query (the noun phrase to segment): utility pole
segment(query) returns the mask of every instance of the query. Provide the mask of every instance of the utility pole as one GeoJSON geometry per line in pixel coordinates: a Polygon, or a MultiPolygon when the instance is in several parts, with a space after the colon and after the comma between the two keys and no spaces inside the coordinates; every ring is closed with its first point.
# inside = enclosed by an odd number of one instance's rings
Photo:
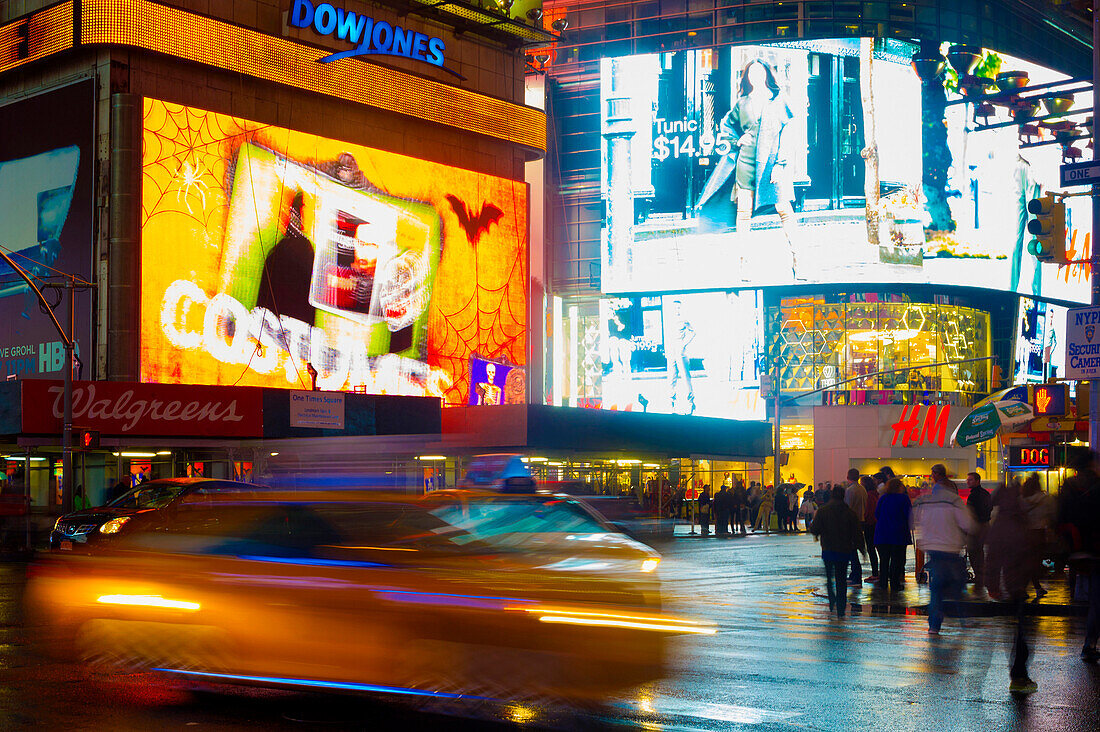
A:
{"type": "Polygon", "coordinates": [[[63,417],[62,440],[62,516],[73,511],[73,462],[72,457],[73,419],[72,396],[73,386],[74,344],[73,340],[75,315],[74,284],[72,278],[65,281],[65,290],[68,301],[69,322],[68,327],[68,335],[62,334],[65,350],[65,361],[63,369],[63,417]]]}
{"type": "Polygon", "coordinates": [[[782,455],[781,446],[781,403],[782,403],[780,386],[781,382],[781,369],[776,366],[771,387],[774,401],[773,466],[773,481],[774,490],[778,492],[778,488],[781,483],[781,473],[782,469],[781,460],[782,455]]]}
{"type": "MultiPolygon", "coordinates": [[[[1097,240],[1100,235],[1100,185],[1093,184],[1092,189],[1092,210],[1090,259],[1091,295],[1091,305],[1100,307],[1100,251],[1098,251],[1097,240]]],[[[1092,130],[1093,146],[1093,161],[1100,161],[1100,143],[1096,135],[1095,116],[1100,107],[1100,15],[1097,11],[1098,2],[1093,2],[1093,30],[1092,63],[1093,67],[1092,104],[1094,123],[1092,130]]],[[[1100,450],[1100,379],[1091,379],[1089,393],[1089,443],[1092,450],[1100,450]]]]}
{"type": "Polygon", "coordinates": [[[0,258],[12,268],[26,283],[34,293],[53,323],[63,342],[66,354],[63,377],[63,424],[61,440],[62,450],[62,514],[71,512],[73,505],[72,473],[72,371],[74,360],[74,344],[73,340],[75,313],[74,292],[76,285],[73,277],[68,275],[64,287],[68,297],[69,321],[69,330],[65,330],[57,319],[50,304],[45,299],[41,291],[34,283],[30,275],[0,248],[0,258]]]}

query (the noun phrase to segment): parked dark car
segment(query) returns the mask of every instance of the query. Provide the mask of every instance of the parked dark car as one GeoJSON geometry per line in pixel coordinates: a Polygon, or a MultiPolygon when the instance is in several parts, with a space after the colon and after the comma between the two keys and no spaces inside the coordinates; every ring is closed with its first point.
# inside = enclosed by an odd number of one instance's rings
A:
{"type": "Polygon", "coordinates": [[[109,541],[125,532],[127,526],[135,517],[169,509],[185,496],[192,495],[198,496],[228,489],[237,490],[255,490],[257,486],[233,481],[203,478],[177,478],[146,481],[104,505],[72,512],[61,517],[57,520],[51,533],[49,545],[52,551],[90,551],[101,542],[109,541]]]}

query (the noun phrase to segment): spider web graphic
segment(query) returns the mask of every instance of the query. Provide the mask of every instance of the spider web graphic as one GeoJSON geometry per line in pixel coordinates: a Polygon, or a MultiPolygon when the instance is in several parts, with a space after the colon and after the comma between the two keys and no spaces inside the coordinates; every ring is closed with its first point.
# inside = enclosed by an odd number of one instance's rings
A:
{"type": "Polygon", "coordinates": [[[460,258],[469,260],[467,271],[475,276],[469,292],[458,298],[441,298],[429,323],[429,332],[435,337],[429,362],[449,372],[454,380],[445,395],[447,403],[466,403],[470,385],[469,359],[473,354],[489,359],[503,359],[520,366],[525,365],[526,329],[526,226],[521,217],[526,215],[526,207],[519,208],[524,196],[516,191],[516,182],[503,181],[485,191],[480,182],[466,203],[477,212],[485,202],[497,205],[505,211],[501,220],[484,233],[475,245],[458,224],[456,215],[448,209],[442,210],[445,229],[444,257],[460,258]]]}
{"type": "Polygon", "coordinates": [[[187,216],[198,226],[209,231],[216,222],[224,219],[228,205],[225,187],[232,158],[225,149],[227,140],[239,144],[251,139],[259,130],[244,127],[235,118],[189,107],[147,100],[144,138],[142,214],[143,223],[160,213],[170,213],[187,216]]]}
{"type": "MultiPolygon", "coordinates": [[[[447,403],[466,403],[470,386],[470,359],[473,355],[523,366],[526,358],[527,238],[526,186],[522,182],[208,111],[147,99],[144,109],[142,215],[144,238],[142,313],[142,378],[286,386],[281,366],[271,372],[250,372],[247,364],[226,361],[202,348],[171,344],[156,315],[163,311],[162,294],[177,280],[186,280],[211,297],[225,292],[226,268],[236,261],[230,253],[229,228],[237,197],[256,198],[255,190],[234,191],[240,147],[251,142],[292,163],[331,177],[331,165],[345,154],[351,156],[371,193],[434,209],[438,240],[427,310],[418,342],[400,357],[415,359],[439,372],[447,403]],[[501,209],[503,215],[471,242],[446,197],[454,195],[477,213],[488,203],[501,209]]],[[[342,328],[340,346],[349,350],[370,348],[368,356],[389,356],[369,343],[369,332],[352,324],[342,328]]],[[[203,307],[178,309],[179,326],[193,332],[203,329],[203,307]]],[[[415,377],[399,385],[402,393],[433,393],[415,377]]],[[[410,375],[421,374],[416,365],[403,360],[396,367],[410,375]]],[[[388,357],[382,367],[394,368],[395,360],[388,357]]],[[[237,283],[242,274],[235,272],[230,279],[237,283]]]]}

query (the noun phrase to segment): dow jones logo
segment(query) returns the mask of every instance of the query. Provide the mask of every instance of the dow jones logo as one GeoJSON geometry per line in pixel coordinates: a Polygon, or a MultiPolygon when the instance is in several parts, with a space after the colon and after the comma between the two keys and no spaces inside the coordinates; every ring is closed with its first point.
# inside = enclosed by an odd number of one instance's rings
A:
{"type": "Polygon", "coordinates": [[[351,49],[331,54],[321,59],[321,63],[329,63],[342,58],[366,55],[384,55],[401,56],[437,66],[457,76],[462,75],[444,66],[445,45],[443,39],[397,26],[327,3],[314,4],[308,0],[295,0],[290,15],[290,26],[304,29],[312,27],[315,32],[323,36],[331,36],[354,45],[351,49]]]}

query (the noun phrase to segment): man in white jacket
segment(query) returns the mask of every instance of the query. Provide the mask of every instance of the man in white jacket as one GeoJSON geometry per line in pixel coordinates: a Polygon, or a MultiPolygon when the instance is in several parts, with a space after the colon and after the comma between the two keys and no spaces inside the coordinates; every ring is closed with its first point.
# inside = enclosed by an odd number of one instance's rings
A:
{"type": "Polygon", "coordinates": [[[931,493],[920,497],[914,503],[910,518],[916,546],[927,555],[926,567],[929,573],[930,599],[928,611],[929,634],[938,635],[944,617],[943,605],[945,598],[958,599],[967,577],[964,553],[968,536],[978,530],[970,511],[960,497],[954,483],[947,478],[945,465],[937,464],[930,469],[934,485],[931,493]]]}

